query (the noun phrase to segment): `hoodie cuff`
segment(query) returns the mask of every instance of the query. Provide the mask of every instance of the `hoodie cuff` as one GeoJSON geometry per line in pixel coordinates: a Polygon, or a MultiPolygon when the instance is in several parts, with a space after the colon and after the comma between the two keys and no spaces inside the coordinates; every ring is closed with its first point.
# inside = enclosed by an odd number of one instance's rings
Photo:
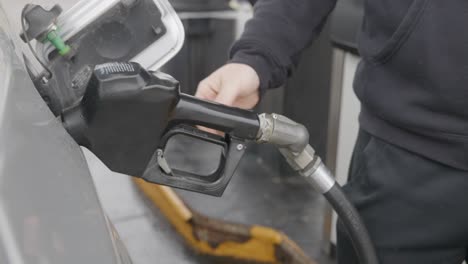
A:
{"type": "Polygon", "coordinates": [[[253,44],[249,42],[238,42],[231,48],[229,63],[239,63],[248,65],[255,70],[260,80],[260,92],[263,94],[267,89],[279,87],[284,84],[287,78],[287,71],[285,71],[276,63],[273,55],[266,49],[261,48],[260,45],[253,44]]]}

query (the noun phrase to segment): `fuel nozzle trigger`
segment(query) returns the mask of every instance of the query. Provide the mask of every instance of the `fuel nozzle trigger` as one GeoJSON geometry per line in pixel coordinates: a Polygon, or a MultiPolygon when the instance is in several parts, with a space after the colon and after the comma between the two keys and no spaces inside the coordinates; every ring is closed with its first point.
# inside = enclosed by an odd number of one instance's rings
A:
{"type": "MultiPolygon", "coordinates": [[[[200,130],[193,126],[180,124],[167,131],[161,139],[160,145],[143,176],[147,181],[179,188],[211,195],[216,196],[221,196],[229,183],[246,149],[244,141],[233,138],[228,134],[223,137],[200,130]],[[212,159],[213,162],[217,162],[216,169],[208,174],[200,174],[171,167],[166,157],[167,144],[174,138],[181,135],[190,138],[195,141],[202,141],[206,144],[216,145],[221,149],[220,154],[219,162],[212,159]]],[[[177,156],[183,159],[182,155],[177,156]]]]}

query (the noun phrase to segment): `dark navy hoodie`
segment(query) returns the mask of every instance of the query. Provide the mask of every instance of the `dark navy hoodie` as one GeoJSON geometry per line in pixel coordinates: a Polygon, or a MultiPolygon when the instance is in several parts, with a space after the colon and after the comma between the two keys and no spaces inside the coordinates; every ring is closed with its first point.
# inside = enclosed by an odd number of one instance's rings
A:
{"type": "MultiPolygon", "coordinates": [[[[361,128],[379,138],[433,160],[459,169],[468,170],[468,0],[365,0],[365,16],[358,41],[362,60],[357,71],[354,84],[355,91],[362,104],[360,119],[361,128]]],[[[248,64],[256,70],[261,80],[261,89],[276,87],[284,83],[297,61],[302,50],[309,45],[319,33],[328,15],[335,5],[335,0],[259,0],[256,5],[254,18],[247,23],[243,37],[231,49],[231,61],[248,64]]]]}

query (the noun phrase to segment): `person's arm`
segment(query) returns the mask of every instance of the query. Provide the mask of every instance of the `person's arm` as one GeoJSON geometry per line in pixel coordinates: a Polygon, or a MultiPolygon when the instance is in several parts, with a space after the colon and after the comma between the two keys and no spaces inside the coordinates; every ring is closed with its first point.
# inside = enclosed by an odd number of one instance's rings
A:
{"type": "Polygon", "coordinates": [[[336,0],[259,0],[255,5],[253,18],[247,22],[244,33],[231,49],[229,63],[217,70],[199,84],[197,96],[206,99],[229,105],[245,108],[252,108],[258,102],[259,96],[258,90],[280,86],[285,82],[290,73],[292,68],[297,62],[300,54],[317,36],[322,29],[328,15],[335,5],[336,0]]]}
{"type": "Polygon", "coordinates": [[[247,64],[255,69],[260,78],[260,84],[261,88],[274,88],[282,85],[286,80],[289,75],[291,70],[298,62],[300,54],[320,33],[329,14],[335,6],[336,0],[259,0],[255,5],[253,18],[246,25],[245,30],[240,40],[235,43],[230,52],[231,62],[247,64]]]}

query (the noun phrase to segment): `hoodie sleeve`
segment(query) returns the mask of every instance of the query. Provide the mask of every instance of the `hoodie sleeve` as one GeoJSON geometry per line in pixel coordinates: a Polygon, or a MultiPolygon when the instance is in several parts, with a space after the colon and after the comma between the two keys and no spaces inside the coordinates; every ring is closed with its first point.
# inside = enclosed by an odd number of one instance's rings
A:
{"type": "Polygon", "coordinates": [[[336,0],[259,0],[255,5],[253,18],[247,22],[244,32],[239,40],[232,47],[230,53],[230,62],[246,64],[254,68],[260,78],[260,88],[262,89],[278,87],[285,83],[292,69],[298,62],[299,56],[302,50],[306,48],[320,33],[324,25],[329,14],[335,6],[336,0]]]}

